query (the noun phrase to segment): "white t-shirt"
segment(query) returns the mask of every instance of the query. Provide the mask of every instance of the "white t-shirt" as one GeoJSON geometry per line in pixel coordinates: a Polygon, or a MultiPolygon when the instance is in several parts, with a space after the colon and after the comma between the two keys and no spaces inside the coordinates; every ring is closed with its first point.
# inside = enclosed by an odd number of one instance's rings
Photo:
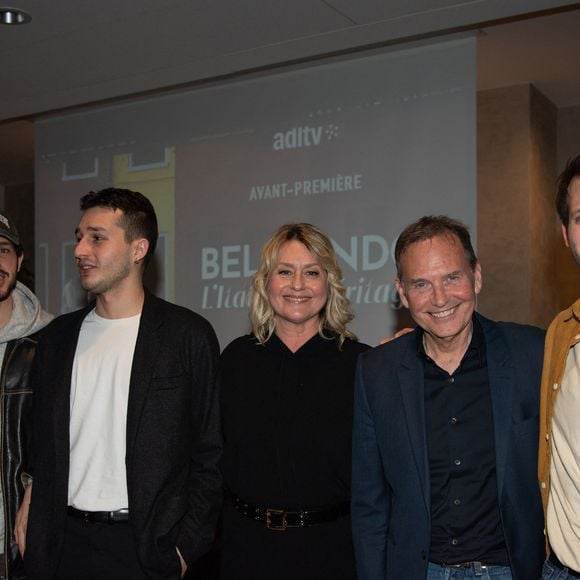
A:
{"type": "Polygon", "coordinates": [[[546,522],[550,545],[563,565],[580,572],[580,342],[569,351],[565,370],[561,384],[561,390],[555,401],[552,423],[552,459],[550,469],[550,492],[548,502],[546,522]]]}
{"type": "Polygon", "coordinates": [[[71,383],[70,408],[70,463],[68,497],[69,505],[81,510],[94,511],[112,511],[128,507],[125,458],[126,452],[126,428],[130,375],[141,314],[132,317],[119,319],[106,319],[98,316],[94,310],[83,321],[75,354],[71,383]]]}

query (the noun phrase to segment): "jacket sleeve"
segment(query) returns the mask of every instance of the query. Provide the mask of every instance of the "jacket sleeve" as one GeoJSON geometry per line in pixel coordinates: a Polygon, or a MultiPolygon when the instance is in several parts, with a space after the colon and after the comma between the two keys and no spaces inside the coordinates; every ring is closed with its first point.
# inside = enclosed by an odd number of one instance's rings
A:
{"type": "Polygon", "coordinates": [[[218,466],[222,451],[222,442],[219,415],[219,344],[212,328],[205,320],[201,334],[191,338],[189,346],[189,362],[192,379],[192,398],[191,419],[193,427],[193,437],[190,460],[188,510],[181,524],[176,544],[188,566],[210,549],[214,539],[216,526],[222,503],[222,478],[218,466]]]}
{"type": "Polygon", "coordinates": [[[387,482],[385,481],[373,414],[369,404],[365,383],[364,355],[359,358],[355,382],[355,392],[353,442],[352,498],[351,503],[353,536],[358,576],[358,580],[384,580],[386,572],[386,552],[388,529],[390,517],[390,493],[387,482]]]}

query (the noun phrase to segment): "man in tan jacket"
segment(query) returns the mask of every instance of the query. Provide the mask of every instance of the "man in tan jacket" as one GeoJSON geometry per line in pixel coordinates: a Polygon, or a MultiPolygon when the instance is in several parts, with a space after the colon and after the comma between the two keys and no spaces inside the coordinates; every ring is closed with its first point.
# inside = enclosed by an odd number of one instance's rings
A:
{"type": "MultiPolygon", "coordinates": [[[[541,392],[540,436],[539,449],[539,478],[545,514],[548,558],[543,567],[542,580],[567,580],[580,577],[580,297],[572,306],[559,314],[549,327],[546,340],[541,392]]],[[[564,242],[569,247],[576,262],[580,267],[580,155],[568,162],[559,180],[556,204],[562,227],[564,242]]]]}

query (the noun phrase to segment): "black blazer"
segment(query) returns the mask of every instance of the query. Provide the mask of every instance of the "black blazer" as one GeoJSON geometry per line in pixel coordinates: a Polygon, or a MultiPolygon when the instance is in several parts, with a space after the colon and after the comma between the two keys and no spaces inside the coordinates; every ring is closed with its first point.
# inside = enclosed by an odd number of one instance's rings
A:
{"type": "MultiPolygon", "coordinates": [[[[151,578],[160,580],[179,577],[179,562],[175,547],[179,550],[189,565],[208,549],[213,539],[215,523],[221,506],[221,477],[217,466],[221,453],[218,401],[218,366],[219,348],[212,326],[199,315],[146,293],[132,365],[127,416],[126,460],[130,523],[134,531],[139,559],[151,578]]],[[[94,305],[60,317],[48,326],[40,342],[34,369],[34,383],[33,486],[27,533],[27,546],[24,559],[29,580],[48,580],[54,577],[61,553],[67,512],[69,457],[70,389],[73,361],[82,321],[94,305]]]]}
{"type": "MultiPolygon", "coordinates": [[[[403,578],[418,580],[426,577],[431,535],[430,518],[430,479],[424,409],[423,366],[417,355],[415,332],[360,355],[356,381],[353,444],[352,523],[359,580],[399,580],[403,578]]],[[[539,390],[542,366],[544,332],[537,328],[507,323],[496,323],[476,314],[484,332],[494,427],[498,497],[505,540],[514,580],[531,580],[539,578],[544,557],[543,514],[536,472],[539,424],[539,390]]]]}

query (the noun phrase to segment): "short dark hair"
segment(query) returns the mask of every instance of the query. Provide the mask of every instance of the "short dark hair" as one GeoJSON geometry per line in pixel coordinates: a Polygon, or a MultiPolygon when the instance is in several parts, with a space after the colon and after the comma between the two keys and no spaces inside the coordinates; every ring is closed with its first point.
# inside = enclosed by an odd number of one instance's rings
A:
{"type": "Polygon", "coordinates": [[[580,177],[580,155],[572,159],[569,159],[565,168],[558,178],[557,184],[556,207],[559,217],[563,225],[567,228],[569,223],[569,188],[570,184],[575,177],[580,177]]]}
{"type": "Polygon", "coordinates": [[[144,266],[148,264],[155,250],[158,236],[158,224],[154,208],[149,199],[139,192],[118,188],[106,188],[96,192],[92,191],[82,197],[80,201],[80,208],[83,212],[96,207],[104,207],[122,211],[123,215],[119,219],[119,226],[125,230],[125,239],[130,242],[138,238],[146,238],[149,243],[148,251],[144,259],[144,266]]]}
{"type": "Polygon", "coordinates": [[[412,244],[439,236],[455,236],[460,242],[464,250],[466,258],[472,270],[474,270],[478,261],[472,245],[468,228],[463,223],[459,221],[444,215],[434,216],[423,216],[417,221],[407,226],[400,235],[396,243],[395,250],[395,259],[398,277],[401,278],[402,274],[400,261],[402,255],[408,248],[412,244]]]}

